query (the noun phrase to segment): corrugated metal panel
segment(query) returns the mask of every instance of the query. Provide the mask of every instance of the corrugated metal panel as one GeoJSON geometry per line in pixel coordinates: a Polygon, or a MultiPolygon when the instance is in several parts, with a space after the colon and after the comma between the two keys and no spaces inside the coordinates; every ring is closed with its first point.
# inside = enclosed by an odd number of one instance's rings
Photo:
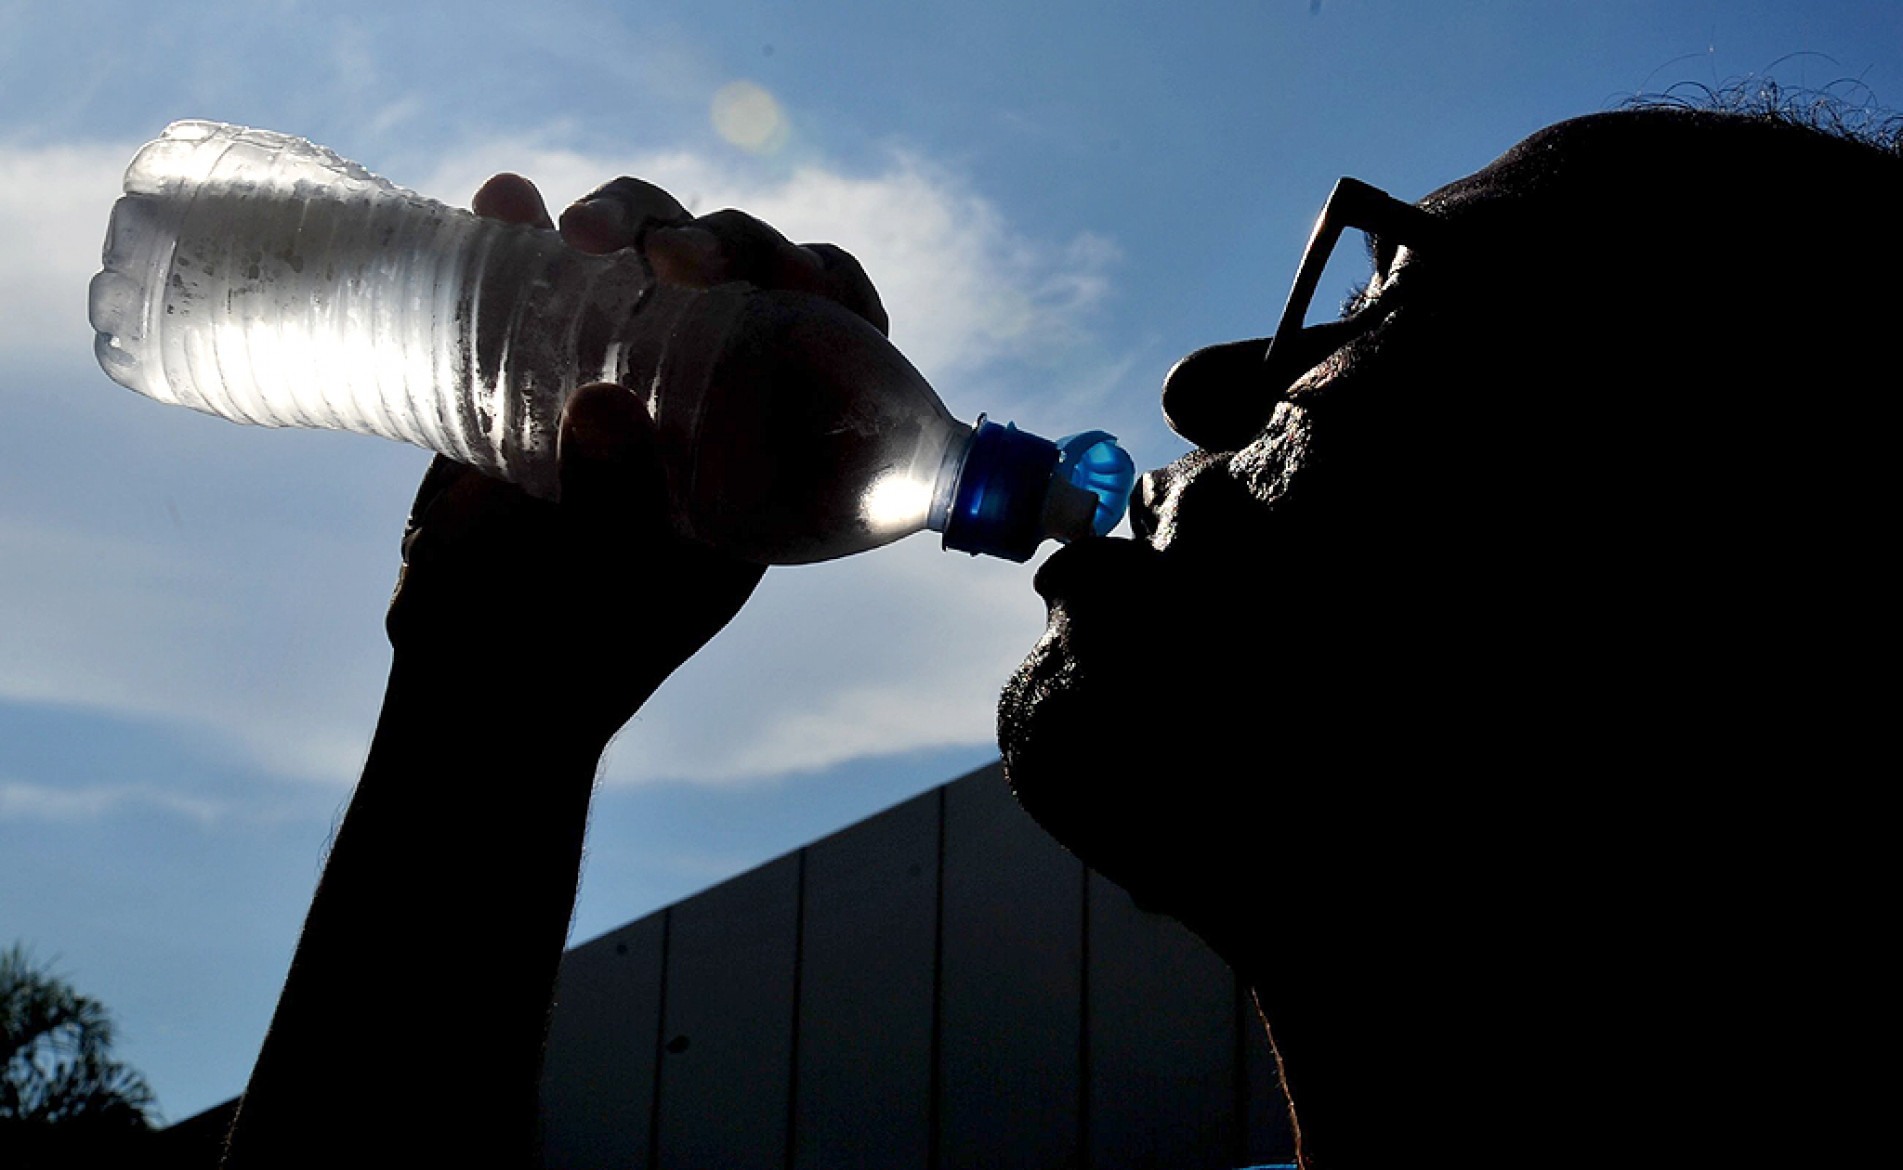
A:
{"type": "Polygon", "coordinates": [[[665,996],[656,1166],[661,1170],[708,1170],[715,1167],[762,1168],[785,1165],[792,1063],[799,859],[795,854],[761,867],[677,905],[671,911],[665,996]]]}
{"type": "Polygon", "coordinates": [[[1242,1131],[1236,1114],[1238,1075],[1236,980],[1226,965],[1174,919],[1141,911],[1123,890],[1095,873],[1090,875],[1087,1007],[1089,1047],[1089,1142],[1092,1170],[1153,1170],[1189,1166],[1214,1168],[1242,1164],[1242,1131]]]}
{"type": "Polygon", "coordinates": [[[1049,1170],[1080,1164],[1082,921],[1083,867],[1024,816],[1006,788],[999,768],[993,766],[946,789],[941,986],[940,1164],[943,1170],[1049,1170]]]}
{"type": "Polygon", "coordinates": [[[1292,1144],[1267,1042],[1225,966],[1177,924],[1139,911],[1115,885],[1087,871],[1021,812],[994,765],[572,951],[565,961],[544,1082],[549,1165],[673,1169],[872,1166],[884,1170],[1218,1167],[1288,1160],[1292,1144]]]}
{"type": "Polygon", "coordinates": [[[815,844],[807,849],[793,1165],[804,1170],[837,1170],[841,1167],[927,1168],[930,1143],[933,1009],[939,850],[939,792],[933,791],[815,844]]]}
{"type": "Polygon", "coordinates": [[[553,1124],[545,1111],[544,1164],[552,1170],[643,1170],[648,1164],[662,977],[663,915],[653,915],[568,952],[563,958],[543,1077],[543,1100],[561,1103],[553,1124]]]}

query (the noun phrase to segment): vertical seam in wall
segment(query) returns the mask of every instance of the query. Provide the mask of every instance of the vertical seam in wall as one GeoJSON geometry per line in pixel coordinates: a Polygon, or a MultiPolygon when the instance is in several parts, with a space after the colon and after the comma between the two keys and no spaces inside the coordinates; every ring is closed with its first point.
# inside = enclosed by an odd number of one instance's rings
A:
{"type": "Polygon", "coordinates": [[[791,1170],[795,1164],[799,1097],[799,1077],[803,972],[804,924],[806,902],[806,869],[808,849],[803,846],[797,853],[791,1024],[784,1165],[791,1170]]]}
{"type": "Polygon", "coordinates": [[[936,862],[933,952],[932,967],[927,1116],[927,1170],[939,1170],[942,1155],[940,1137],[942,1080],[942,982],[944,938],[947,785],[937,789],[936,862]]]}
{"type": "Polygon", "coordinates": [[[1249,1161],[1253,1139],[1254,1118],[1248,1061],[1247,1029],[1250,1021],[1246,992],[1242,979],[1230,967],[1233,992],[1233,1029],[1232,1085],[1234,1121],[1233,1126],[1233,1159],[1239,1166],[1249,1161]]]}
{"type": "Polygon", "coordinates": [[[1090,1036],[1091,1026],[1090,995],[1091,938],[1090,923],[1091,897],[1091,871],[1080,863],[1081,879],[1079,1018],[1078,1140],[1079,1144],[1078,1164],[1088,1170],[1093,1162],[1090,1140],[1091,1056],[1090,1036]]]}
{"type": "Polygon", "coordinates": [[[654,1035],[652,1087],[650,1101],[649,1136],[647,1156],[647,1165],[652,1170],[659,1167],[662,1083],[663,1078],[668,991],[670,971],[671,922],[672,907],[662,910],[662,936],[660,950],[660,983],[654,1035]]]}

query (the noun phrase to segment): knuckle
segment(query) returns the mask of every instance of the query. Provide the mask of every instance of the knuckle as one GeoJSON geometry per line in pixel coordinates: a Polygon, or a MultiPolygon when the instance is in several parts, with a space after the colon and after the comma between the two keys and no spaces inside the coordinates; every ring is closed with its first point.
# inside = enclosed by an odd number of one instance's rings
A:
{"type": "Polygon", "coordinates": [[[717,238],[730,274],[741,279],[756,280],[772,271],[779,249],[789,242],[775,228],[748,214],[734,209],[724,209],[696,219],[693,225],[704,229],[717,238]]]}
{"type": "Polygon", "coordinates": [[[630,176],[621,176],[598,187],[577,202],[612,220],[615,234],[631,242],[652,226],[673,227],[689,223],[693,218],[676,198],[664,189],[648,181],[630,176]]]}
{"type": "Polygon", "coordinates": [[[851,253],[831,243],[810,243],[802,246],[803,250],[818,258],[821,267],[824,294],[855,312],[884,333],[889,333],[889,317],[875,286],[858,259],[851,253]]]}

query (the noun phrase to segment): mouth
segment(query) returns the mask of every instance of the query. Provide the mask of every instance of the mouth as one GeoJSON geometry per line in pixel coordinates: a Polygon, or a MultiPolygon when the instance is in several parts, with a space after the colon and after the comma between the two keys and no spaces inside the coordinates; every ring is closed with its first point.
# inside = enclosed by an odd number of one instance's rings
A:
{"type": "Polygon", "coordinates": [[[1119,537],[1089,537],[1063,546],[1046,559],[1033,578],[1033,588],[1050,605],[1061,605],[1086,598],[1105,589],[1116,587],[1118,592],[1127,592],[1118,583],[1133,575],[1152,573],[1157,551],[1144,540],[1119,537]]]}
{"type": "MultiPolygon", "coordinates": [[[[1059,728],[1056,740],[1073,739],[1087,728],[1095,734],[1123,735],[1130,730],[1128,705],[1173,670],[1184,655],[1207,650],[1205,623],[1208,595],[1224,591],[1220,581],[1208,580],[1210,554],[1180,544],[1177,519],[1181,498],[1197,481],[1222,481],[1225,455],[1196,450],[1168,466],[1147,471],[1133,487],[1128,511],[1133,537],[1089,537],[1063,546],[1042,562],[1032,585],[1048,606],[1045,630],[1005,689],[999,732],[1009,766],[1014,750],[1053,739],[1047,732],[1059,728]]],[[[1207,484],[1197,495],[1212,494],[1207,484]]]]}
{"type": "Polygon", "coordinates": [[[1162,485],[1168,469],[1154,469],[1138,476],[1130,494],[1127,513],[1133,537],[1093,537],[1068,543],[1047,558],[1034,577],[1033,587],[1048,604],[1057,604],[1072,595],[1074,586],[1088,585],[1100,578],[1155,571],[1151,562],[1157,551],[1153,538],[1158,528],[1157,506],[1166,494],[1162,485]]]}

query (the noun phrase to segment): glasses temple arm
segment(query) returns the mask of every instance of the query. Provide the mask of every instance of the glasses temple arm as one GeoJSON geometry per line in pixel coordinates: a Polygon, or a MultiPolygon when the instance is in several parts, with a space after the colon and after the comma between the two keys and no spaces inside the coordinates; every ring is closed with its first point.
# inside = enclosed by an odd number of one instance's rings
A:
{"type": "Polygon", "coordinates": [[[1395,243],[1415,246],[1438,229],[1438,222],[1420,208],[1404,203],[1368,184],[1349,177],[1339,178],[1315,223],[1301,259],[1288,298],[1264,354],[1265,363],[1273,356],[1278,340],[1302,331],[1305,315],[1334,248],[1344,230],[1355,226],[1392,239],[1395,243]]]}

